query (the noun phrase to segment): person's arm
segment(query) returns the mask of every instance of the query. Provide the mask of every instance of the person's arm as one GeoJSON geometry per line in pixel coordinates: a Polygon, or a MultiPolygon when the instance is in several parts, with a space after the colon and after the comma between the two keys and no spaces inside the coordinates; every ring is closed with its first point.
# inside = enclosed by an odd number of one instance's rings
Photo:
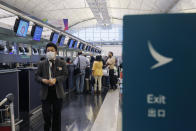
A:
{"type": "Polygon", "coordinates": [[[94,73],[95,67],[95,63],[94,61],[92,68],[92,76],[94,73]]]}
{"type": "Polygon", "coordinates": [[[63,67],[62,68],[61,75],[56,77],[56,82],[59,82],[60,83],[64,81],[64,79],[65,81],[68,75],[68,71],[67,66],[65,62],[63,62],[63,67]]]}
{"type": "Polygon", "coordinates": [[[111,64],[111,59],[108,59],[106,63],[106,65],[111,65],[112,63],[111,64]]]}
{"type": "Polygon", "coordinates": [[[86,63],[87,67],[90,66],[90,62],[86,57],[86,63]]]}
{"type": "Polygon", "coordinates": [[[73,63],[75,65],[79,64],[78,63],[78,58],[77,56],[73,63]]]}
{"type": "Polygon", "coordinates": [[[35,73],[35,78],[37,82],[41,83],[43,78],[40,76],[42,76],[42,72],[40,71],[42,71],[41,67],[41,63],[39,63],[38,66],[38,68],[36,72],[35,73]]]}
{"type": "Polygon", "coordinates": [[[112,65],[116,63],[116,60],[114,56],[111,60],[111,63],[112,65]]]}
{"type": "Polygon", "coordinates": [[[35,77],[36,81],[42,84],[47,84],[45,85],[49,84],[49,80],[42,77],[42,73],[43,69],[42,70],[42,65],[40,62],[38,65],[38,68],[35,74],[35,77]]]}

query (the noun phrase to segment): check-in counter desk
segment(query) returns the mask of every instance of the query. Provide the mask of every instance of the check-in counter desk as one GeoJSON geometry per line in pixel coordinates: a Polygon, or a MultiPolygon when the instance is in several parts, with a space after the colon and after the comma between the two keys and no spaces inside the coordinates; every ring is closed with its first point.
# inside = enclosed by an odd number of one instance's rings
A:
{"type": "Polygon", "coordinates": [[[18,119],[19,117],[19,103],[20,105],[19,98],[19,74],[20,70],[14,69],[8,69],[6,70],[0,70],[0,100],[4,99],[7,94],[12,93],[14,94],[14,107],[15,119],[18,119]]]}
{"type": "MultiPolygon", "coordinates": [[[[9,93],[13,93],[15,98],[14,101],[14,105],[15,117],[16,119],[18,118],[23,119],[28,116],[27,115],[31,114],[41,107],[40,91],[41,85],[41,84],[36,82],[35,77],[35,73],[37,70],[37,68],[17,68],[19,69],[0,70],[0,83],[1,81],[0,88],[0,100],[1,100],[9,93]]],[[[72,65],[67,65],[68,69],[69,75],[67,79],[66,85],[64,85],[65,88],[68,87],[68,92],[71,92],[75,90],[75,86],[74,69],[74,65],[70,64],[72,65]]]]}
{"type": "Polygon", "coordinates": [[[32,113],[41,107],[40,91],[41,85],[42,84],[37,83],[35,79],[35,73],[37,69],[38,68],[22,68],[19,70],[21,70],[19,74],[19,82],[20,102],[21,104],[19,105],[21,114],[22,117],[26,117],[28,115],[32,113]]]}

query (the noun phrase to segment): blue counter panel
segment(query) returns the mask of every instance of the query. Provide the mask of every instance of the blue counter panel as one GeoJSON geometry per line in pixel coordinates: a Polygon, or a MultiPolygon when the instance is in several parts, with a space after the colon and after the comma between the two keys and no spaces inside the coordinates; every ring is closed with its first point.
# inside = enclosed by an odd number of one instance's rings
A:
{"type": "Polygon", "coordinates": [[[13,93],[14,95],[14,106],[15,118],[19,118],[19,95],[18,80],[18,72],[9,72],[11,73],[6,73],[0,74],[0,100],[4,99],[7,94],[9,93],[13,93]]]}

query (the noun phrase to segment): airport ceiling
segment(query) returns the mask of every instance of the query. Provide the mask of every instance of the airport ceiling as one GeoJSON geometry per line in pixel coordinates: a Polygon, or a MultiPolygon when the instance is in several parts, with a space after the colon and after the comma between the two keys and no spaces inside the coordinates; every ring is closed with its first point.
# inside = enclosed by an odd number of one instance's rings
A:
{"type": "MultiPolygon", "coordinates": [[[[2,0],[2,1],[27,13],[40,19],[48,19],[48,23],[60,28],[64,29],[63,19],[69,19],[69,28],[75,28],[92,26],[97,24],[102,25],[106,25],[115,24],[122,25],[122,20],[124,15],[133,14],[144,14],[167,13],[182,13],[196,12],[196,0],[2,0]]],[[[11,19],[16,19],[16,16],[10,13],[0,10],[0,23],[4,24],[13,25],[15,21],[11,19]]]]}

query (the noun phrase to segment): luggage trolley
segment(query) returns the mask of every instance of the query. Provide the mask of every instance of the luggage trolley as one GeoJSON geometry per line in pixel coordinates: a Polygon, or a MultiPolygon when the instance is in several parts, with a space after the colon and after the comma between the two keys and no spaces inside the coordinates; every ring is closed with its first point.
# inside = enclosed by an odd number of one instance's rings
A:
{"type": "Polygon", "coordinates": [[[11,93],[7,95],[0,103],[0,130],[3,131],[10,131],[10,128],[11,130],[11,131],[15,131],[15,125],[14,110],[14,105],[13,103],[14,99],[14,95],[11,93]],[[8,103],[8,105],[4,105],[7,103],[8,103]],[[11,128],[10,127],[11,125],[11,128]]]}

